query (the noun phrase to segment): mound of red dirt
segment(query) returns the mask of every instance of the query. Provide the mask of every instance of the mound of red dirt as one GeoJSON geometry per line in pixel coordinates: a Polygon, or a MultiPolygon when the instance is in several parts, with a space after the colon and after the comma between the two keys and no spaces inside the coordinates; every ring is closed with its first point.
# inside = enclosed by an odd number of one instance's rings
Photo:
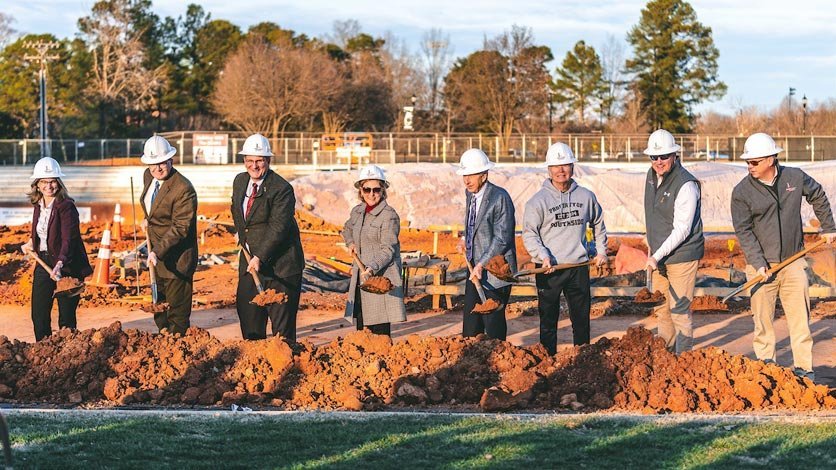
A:
{"type": "Polygon", "coordinates": [[[279,338],[257,341],[219,341],[201,329],[191,328],[185,337],[122,330],[118,322],[106,328],[79,332],[62,331],[34,345],[0,338],[0,401],[20,403],[89,404],[213,405],[235,403],[251,403],[293,409],[378,409],[384,406],[442,406],[446,408],[472,409],[478,406],[487,411],[514,409],[634,410],[656,412],[836,409],[836,391],[795,376],[788,370],[709,348],[676,356],[666,350],[662,341],[643,328],[631,328],[622,339],[607,339],[549,356],[542,346],[520,348],[503,341],[460,337],[439,338],[413,335],[395,344],[387,337],[360,331],[317,348],[307,341],[291,347],[279,338]]]}

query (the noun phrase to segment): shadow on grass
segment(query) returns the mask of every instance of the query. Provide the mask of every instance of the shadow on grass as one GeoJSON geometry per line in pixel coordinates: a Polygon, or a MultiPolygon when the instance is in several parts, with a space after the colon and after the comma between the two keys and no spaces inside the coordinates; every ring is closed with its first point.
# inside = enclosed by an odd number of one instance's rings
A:
{"type": "Polygon", "coordinates": [[[188,467],[397,468],[478,467],[518,468],[522,465],[556,466],[562,464],[594,465],[600,468],[623,466],[740,468],[768,465],[773,468],[813,468],[833,465],[833,449],[836,444],[836,424],[743,423],[731,421],[713,420],[672,423],[614,418],[535,419],[452,417],[372,417],[360,420],[337,416],[312,419],[285,419],[251,415],[187,417],[183,416],[73,417],[16,414],[9,418],[15,446],[15,463],[19,468],[60,466],[65,467],[188,467]]]}

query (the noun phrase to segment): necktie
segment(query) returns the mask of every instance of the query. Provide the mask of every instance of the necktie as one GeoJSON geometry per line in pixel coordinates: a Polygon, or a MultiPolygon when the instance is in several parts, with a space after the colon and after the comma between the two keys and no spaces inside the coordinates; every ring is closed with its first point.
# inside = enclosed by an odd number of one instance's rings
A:
{"type": "Polygon", "coordinates": [[[257,193],[258,187],[257,183],[254,182],[252,187],[252,191],[250,196],[247,202],[246,209],[244,216],[245,219],[247,219],[249,215],[253,202],[257,193]]]}
{"type": "Polygon", "coordinates": [[[159,181],[155,181],[155,183],[153,191],[151,197],[151,206],[153,206],[154,201],[157,195],[160,185],[159,181]]]}
{"type": "Polygon", "coordinates": [[[466,256],[469,261],[472,257],[473,240],[474,236],[476,219],[476,198],[473,196],[468,216],[467,224],[466,237],[466,256]]]}

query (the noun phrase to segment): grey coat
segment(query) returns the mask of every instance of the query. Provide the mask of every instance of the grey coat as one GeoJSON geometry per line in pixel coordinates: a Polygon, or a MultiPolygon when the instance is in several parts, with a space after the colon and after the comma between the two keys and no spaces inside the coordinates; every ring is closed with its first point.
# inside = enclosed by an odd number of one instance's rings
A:
{"type": "MultiPolygon", "coordinates": [[[[400,221],[397,212],[383,200],[366,215],[364,202],[353,208],[349,218],[344,227],[342,234],[347,247],[354,244],[360,260],[377,275],[387,277],[395,287],[387,294],[374,294],[360,290],[360,295],[364,326],[386,323],[402,322],[406,320],[403,288],[401,274],[402,268],[399,239],[400,221]]],[[[359,287],[359,270],[355,263],[351,271],[351,278],[345,313],[345,318],[353,318],[356,291],[359,287]]]]}
{"type": "MultiPolygon", "coordinates": [[[[515,211],[512,199],[506,190],[487,181],[485,191],[476,219],[473,243],[473,266],[481,262],[484,266],[491,257],[498,255],[503,255],[513,272],[517,271],[515,239],[515,211]]],[[[492,289],[504,287],[510,284],[497,278],[484,269],[482,280],[483,286],[492,289]]],[[[473,196],[470,192],[466,191],[465,226],[467,228],[467,215],[473,200],[473,196]]]]}

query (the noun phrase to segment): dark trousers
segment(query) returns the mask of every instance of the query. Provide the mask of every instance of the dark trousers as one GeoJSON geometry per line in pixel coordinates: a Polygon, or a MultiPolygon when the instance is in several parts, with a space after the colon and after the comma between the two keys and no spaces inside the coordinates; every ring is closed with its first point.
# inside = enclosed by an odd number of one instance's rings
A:
{"type": "Polygon", "coordinates": [[[263,307],[249,303],[259,293],[251,276],[248,272],[245,276],[240,276],[237,291],[236,306],[243,338],[250,340],[265,339],[268,317],[271,323],[273,336],[283,336],[288,342],[294,343],[296,339],[296,321],[300,298],[302,283],[302,274],[286,278],[268,279],[262,279],[264,290],[273,289],[278,293],[284,293],[287,297],[287,303],[275,304],[263,307]]]}
{"type": "Polygon", "coordinates": [[[536,284],[538,292],[538,307],[540,318],[540,342],[553,356],[556,352],[557,338],[557,326],[560,308],[559,300],[562,292],[567,301],[573,332],[573,339],[574,345],[590,344],[590,308],[591,300],[589,280],[589,270],[586,266],[560,270],[549,275],[541,274],[536,275],[536,284]]]}
{"type": "Polygon", "coordinates": [[[169,303],[170,309],[166,312],[154,313],[154,321],[159,329],[167,328],[169,332],[184,334],[190,325],[190,316],[192,304],[193,282],[191,279],[185,280],[178,278],[158,278],[156,279],[160,296],[160,302],[164,301],[169,303]]]}
{"type": "MultiPolygon", "coordinates": [[[[40,266],[36,265],[33,277],[31,304],[31,315],[36,340],[39,341],[52,333],[51,323],[51,312],[53,305],[53,296],[57,284],[50,278],[49,273],[40,266]]],[[[58,322],[59,328],[77,328],[76,310],[80,301],[80,295],[71,297],[58,297],[58,304],[59,315],[58,322]]],[[[52,265],[52,259],[44,253],[38,254],[47,264],[52,265]]]]}
{"type": "MultiPolygon", "coordinates": [[[[353,314],[356,322],[356,328],[358,332],[364,329],[364,324],[362,312],[361,296],[359,286],[355,292],[354,310],[353,314]]],[[[371,325],[366,325],[365,328],[369,330],[372,334],[391,336],[391,323],[389,322],[371,325]]]]}
{"type": "Polygon", "coordinates": [[[505,340],[507,336],[506,307],[510,297],[511,289],[510,285],[494,290],[488,289],[484,289],[487,298],[492,298],[500,303],[502,307],[488,314],[471,313],[474,307],[480,300],[475,286],[469,278],[464,286],[466,286],[464,300],[463,323],[463,330],[462,335],[465,337],[471,337],[485,332],[489,338],[496,339],[505,340]]]}

